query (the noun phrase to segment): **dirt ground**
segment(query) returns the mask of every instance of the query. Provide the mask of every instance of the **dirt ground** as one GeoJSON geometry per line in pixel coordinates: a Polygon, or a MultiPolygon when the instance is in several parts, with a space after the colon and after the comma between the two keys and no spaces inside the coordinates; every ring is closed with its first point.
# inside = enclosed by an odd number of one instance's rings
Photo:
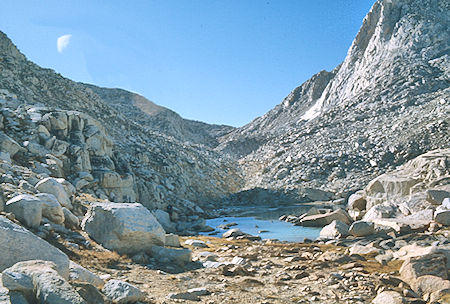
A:
{"type": "Polygon", "coordinates": [[[104,249],[99,246],[92,249],[70,250],[69,254],[71,259],[97,274],[123,280],[135,285],[147,294],[146,303],[187,303],[192,301],[180,299],[168,299],[170,293],[183,293],[189,289],[203,287],[210,294],[200,296],[196,299],[200,303],[370,303],[379,288],[390,289],[398,289],[398,282],[395,278],[402,263],[397,260],[382,267],[372,256],[348,255],[345,247],[326,245],[295,243],[284,243],[241,240],[230,240],[211,237],[197,236],[181,239],[182,244],[188,239],[203,240],[208,247],[200,248],[184,245],[193,251],[193,262],[183,269],[171,265],[139,264],[133,262],[130,258],[104,249]],[[226,263],[234,259],[238,264],[223,265],[216,268],[201,268],[201,261],[208,259],[226,263]]]}

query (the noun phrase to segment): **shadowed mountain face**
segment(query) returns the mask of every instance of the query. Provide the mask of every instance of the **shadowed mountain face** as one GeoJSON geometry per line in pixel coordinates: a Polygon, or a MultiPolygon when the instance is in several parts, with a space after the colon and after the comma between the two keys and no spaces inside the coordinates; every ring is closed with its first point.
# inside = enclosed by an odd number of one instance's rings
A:
{"type": "Polygon", "coordinates": [[[247,188],[260,187],[276,189],[308,186],[321,187],[334,192],[342,192],[355,189],[375,175],[431,149],[448,147],[450,143],[449,129],[450,93],[449,83],[450,67],[450,5],[448,1],[387,0],[376,2],[366,17],[360,30],[352,44],[343,63],[330,72],[321,71],[292,92],[284,101],[266,114],[222,137],[218,149],[237,158],[245,171],[247,188]]]}

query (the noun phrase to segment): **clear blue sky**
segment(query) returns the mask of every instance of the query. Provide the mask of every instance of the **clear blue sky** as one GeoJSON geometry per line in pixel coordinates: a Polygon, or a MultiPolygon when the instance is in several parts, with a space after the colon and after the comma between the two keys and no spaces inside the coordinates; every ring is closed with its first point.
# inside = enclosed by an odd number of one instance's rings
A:
{"type": "Polygon", "coordinates": [[[374,0],[264,0],[196,0],[122,1],[62,0],[31,1],[3,0],[0,12],[0,30],[6,33],[29,59],[44,67],[51,68],[68,78],[107,87],[118,87],[139,93],[156,103],[172,109],[186,118],[208,122],[240,126],[263,114],[275,106],[296,87],[322,69],[331,70],[343,60],[351,43],[374,0]],[[57,49],[57,38],[64,35],[72,35],[67,45],[60,53],[57,49]]]}

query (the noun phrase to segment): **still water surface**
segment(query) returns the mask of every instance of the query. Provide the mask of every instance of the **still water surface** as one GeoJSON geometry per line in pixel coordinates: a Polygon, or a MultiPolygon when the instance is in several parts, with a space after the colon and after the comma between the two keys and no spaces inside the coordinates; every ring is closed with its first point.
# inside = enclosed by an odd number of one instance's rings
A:
{"type": "MultiPolygon", "coordinates": [[[[206,224],[216,229],[217,235],[219,238],[226,230],[218,228],[220,225],[234,222],[238,225],[229,228],[238,228],[247,233],[260,236],[263,239],[277,239],[281,241],[296,242],[301,242],[304,238],[315,239],[318,237],[321,229],[309,227],[295,226],[289,223],[277,220],[282,214],[300,214],[308,210],[311,206],[299,205],[298,206],[280,207],[273,208],[252,206],[238,206],[228,210],[230,214],[235,214],[240,216],[230,216],[211,219],[206,220],[206,224]]],[[[210,233],[201,233],[207,235],[210,233]]]]}

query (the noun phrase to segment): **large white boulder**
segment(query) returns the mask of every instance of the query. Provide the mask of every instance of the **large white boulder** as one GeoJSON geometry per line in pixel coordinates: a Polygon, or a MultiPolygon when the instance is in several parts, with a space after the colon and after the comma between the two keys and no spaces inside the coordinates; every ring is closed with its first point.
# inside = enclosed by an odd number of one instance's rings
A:
{"type": "Polygon", "coordinates": [[[147,208],[138,203],[98,203],[93,205],[85,217],[82,222],[82,229],[86,231],[90,237],[107,248],[122,253],[132,254],[142,252],[150,252],[152,245],[164,245],[165,239],[165,231],[156,219],[147,208]]]}
{"type": "Polygon", "coordinates": [[[69,259],[66,254],[24,228],[14,223],[2,216],[0,216],[0,251],[2,255],[0,259],[0,271],[12,266],[18,262],[37,259],[51,261],[55,263],[58,271],[64,278],[68,278],[69,274],[69,259]]]}
{"type": "Polygon", "coordinates": [[[61,205],[71,210],[72,206],[70,198],[64,187],[58,180],[58,179],[51,177],[47,177],[38,182],[35,187],[40,192],[53,194],[61,205]]]}

